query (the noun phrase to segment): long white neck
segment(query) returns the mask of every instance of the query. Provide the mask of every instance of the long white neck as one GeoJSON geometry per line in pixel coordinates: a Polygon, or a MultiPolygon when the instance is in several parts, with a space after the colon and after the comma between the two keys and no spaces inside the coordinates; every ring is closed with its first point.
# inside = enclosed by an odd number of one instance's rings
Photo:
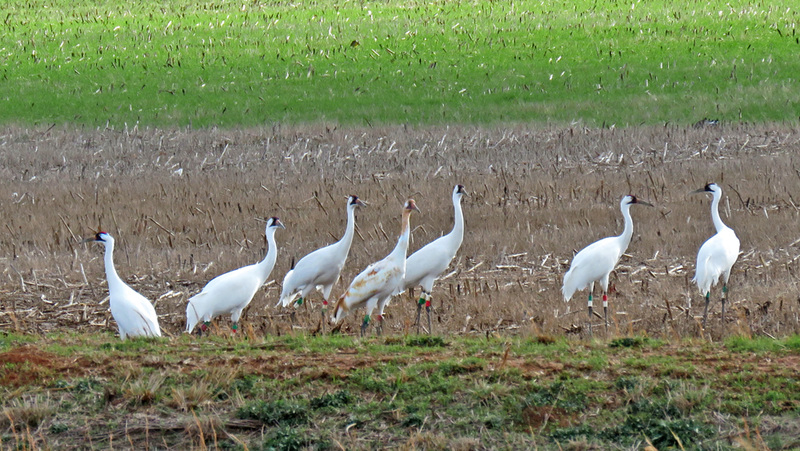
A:
{"type": "Polygon", "coordinates": [[[633,232],[633,223],[630,211],[631,204],[627,203],[620,206],[624,219],[624,228],[622,234],[618,236],[622,244],[621,248],[623,253],[627,248],[631,240],[633,232]]]}
{"type": "Polygon", "coordinates": [[[347,212],[347,222],[346,229],[344,234],[337,244],[341,249],[342,247],[344,253],[347,254],[351,246],[354,235],[355,225],[355,205],[348,205],[347,212]]]}
{"type": "Polygon", "coordinates": [[[719,232],[727,227],[722,221],[719,212],[719,205],[722,195],[721,189],[718,191],[714,191],[713,196],[711,207],[711,212],[712,218],[716,231],[719,232]]]}
{"type": "Polygon", "coordinates": [[[275,240],[275,236],[276,228],[271,227],[266,230],[266,236],[268,244],[268,250],[267,254],[263,260],[257,264],[259,270],[258,272],[262,280],[262,284],[266,281],[275,265],[277,257],[277,246],[275,240]]]}
{"type": "Polygon", "coordinates": [[[118,275],[115,268],[113,260],[114,243],[110,241],[104,242],[105,248],[104,260],[109,292],[115,292],[125,285],[121,278],[118,275]]]}
{"type": "Polygon", "coordinates": [[[401,232],[396,245],[390,255],[391,256],[396,259],[402,259],[404,262],[407,255],[407,251],[410,234],[409,220],[410,216],[410,211],[404,210],[401,223],[401,232]]]}
{"type": "Polygon", "coordinates": [[[460,245],[463,240],[464,230],[464,219],[461,205],[461,201],[462,197],[454,193],[453,199],[454,209],[454,225],[452,231],[447,235],[449,236],[460,245]]]}

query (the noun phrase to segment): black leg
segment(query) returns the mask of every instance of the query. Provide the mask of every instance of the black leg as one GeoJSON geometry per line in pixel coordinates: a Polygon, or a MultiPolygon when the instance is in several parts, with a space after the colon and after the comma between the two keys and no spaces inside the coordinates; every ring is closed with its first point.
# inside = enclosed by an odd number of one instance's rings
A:
{"type": "Polygon", "coordinates": [[[421,316],[421,310],[424,303],[425,303],[424,294],[420,298],[417,305],[416,320],[417,330],[417,334],[419,334],[420,333],[421,321],[420,322],[421,316]]]}
{"type": "Polygon", "coordinates": [[[710,292],[707,292],[705,298],[705,305],[703,315],[703,319],[702,324],[704,330],[706,326],[707,315],[710,298],[710,292]]]}
{"type": "Polygon", "coordinates": [[[369,315],[366,315],[362,323],[361,330],[361,337],[364,337],[365,334],[369,323],[370,319],[369,315]]]}
{"type": "Polygon", "coordinates": [[[723,329],[724,331],[725,325],[725,306],[728,296],[728,289],[726,284],[724,284],[723,287],[722,292],[723,290],[723,295],[721,299],[722,309],[722,321],[723,329]]]}
{"type": "Polygon", "coordinates": [[[593,302],[592,291],[590,288],[590,292],[588,298],[588,312],[589,316],[588,327],[590,338],[593,335],[592,330],[593,308],[593,302]]]}

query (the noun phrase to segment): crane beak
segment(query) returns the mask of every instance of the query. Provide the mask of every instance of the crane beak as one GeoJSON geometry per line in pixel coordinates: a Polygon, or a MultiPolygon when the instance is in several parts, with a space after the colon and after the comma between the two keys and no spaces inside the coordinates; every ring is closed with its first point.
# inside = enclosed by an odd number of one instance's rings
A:
{"type": "Polygon", "coordinates": [[[637,201],[637,204],[646,205],[644,206],[654,207],[654,205],[648,202],[644,201],[637,201]]]}
{"type": "Polygon", "coordinates": [[[91,238],[86,238],[80,241],[80,243],[85,243],[97,241],[96,240],[94,237],[89,237],[91,238]]]}
{"type": "Polygon", "coordinates": [[[705,193],[709,192],[704,188],[702,188],[690,192],[689,195],[696,194],[705,193]]]}
{"type": "Polygon", "coordinates": [[[357,199],[359,200],[356,200],[356,205],[366,208],[367,207],[367,203],[361,200],[361,199],[357,199]]]}

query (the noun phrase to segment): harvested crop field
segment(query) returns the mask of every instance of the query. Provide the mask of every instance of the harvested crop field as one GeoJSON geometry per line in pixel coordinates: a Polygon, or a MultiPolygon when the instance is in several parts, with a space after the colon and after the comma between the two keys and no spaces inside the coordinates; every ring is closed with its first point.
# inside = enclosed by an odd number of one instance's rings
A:
{"type": "MultiPolygon", "coordinates": [[[[723,186],[722,217],[741,239],[741,254],[731,276],[727,322],[721,324],[718,286],[714,291],[707,334],[714,339],[730,334],[785,336],[800,332],[797,278],[800,253],[800,133],[789,126],[643,127],[630,129],[433,127],[341,128],[321,125],[234,130],[80,129],[4,127],[0,132],[0,205],[5,224],[0,250],[5,261],[1,283],[0,329],[34,334],[70,330],[93,333],[117,329],[109,315],[101,247],[77,243],[100,226],[117,238],[116,269],[129,284],[153,300],[165,333],[178,336],[184,327],[186,299],[217,274],[261,260],[266,251],[263,217],[279,216],[288,228],[278,232],[279,259],[270,279],[244,314],[244,329],[252,337],[287,334],[293,330],[288,310],[275,309],[282,279],[294,260],[342,235],[345,222],[345,195],[356,194],[370,205],[357,213],[357,233],[343,276],[332,294],[337,298],[360,269],[386,255],[395,245],[403,199],[413,196],[423,213],[412,217],[412,251],[451,229],[453,212],[450,196],[454,183],[464,184],[470,196],[464,199],[465,241],[451,268],[433,290],[433,333],[448,335],[550,335],[587,336],[585,291],[564,304],[559,287],[573,253],[596,239],[622,232],[619,199],[628,192],[654,204],[655,208],[633,206],[634,237],[610,283],[610,336],[641,334],[666,338],[699,336],[703,302],[691,281],[697,249],[713,232],[709,196],[686,194],[713,181],[723,186]]],[[[414,332],[414,302],[405,295],[395,297],[387,311],[384,334],[391,336],[414,332]]],[[[297,310],[295,332],[320,329],[319,295],[297,310]]],[[[350,314],[340,332],[357,335],[361,315],[350,314]]],[[[226,333],[231,322],[226,317],[216,322],[218,333],[226,333]]]]}

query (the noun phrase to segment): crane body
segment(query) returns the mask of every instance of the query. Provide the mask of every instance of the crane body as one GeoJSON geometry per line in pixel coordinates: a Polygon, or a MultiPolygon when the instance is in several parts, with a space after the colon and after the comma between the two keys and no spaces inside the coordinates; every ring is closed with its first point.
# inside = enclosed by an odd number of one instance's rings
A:
{"type": "Polygon", "coordinates": [[[422,292],[417,305],[417,331],[419,334],[421,309],[424,304],[426,310],[428,323],[428,331],[431,332],[431,295],[434,283],[439,276],[447,269],[462,244],[464,233],[464,219],[461,201],[466,192],[463,185],[456,185],[453,190],[452,199],[454,210],[454,224],[451,232],[432,241],[409,256],[406,261],[406,272],[404,280],[404,290],[418,286],[422,286],[422,292]]]}
{"type": "Polygon", "coordinates": [[[719,205],[722,195],[722,188],[711,182],[703,188],[692,192],[691,194],[702,193],[711,193],[713,197],[711,208],[712,220],[717,233],[704,242],[698,251],[695,276],[692,281],[697,284],[699,290],[705,299],[703,318],[703,327],[705,328],[710,297],[710,289],[717,284],[721,278],[723,282],[721,301],[722,309],[722,322],[724,326],[725,306],[728,295],[728,282],[732,268],[738,258],[740,243],[734,231],[723,223],[719,214],[719,205]]]}
{"type": "Polygon", "coordinates": [[[301,305],[308,297],[314,289],[321,291],[323,298],[323,323],[332,288],[338,280],[349,253],[355,232],[355,207],[367,207],[357,196],[350,195],[347,202],[347,223],[344,235],[339,241],[311,252],[300,259],[297,263],[284,277],[280,298],[276,306],[281,305],[287,308],[293,301],[297,305],[301,305]]]}
{"type": "Polygon", "coordinates": [[[589,245],[576,254],[572,261],[570,268],[563,278],[562,292],[565,301],[569,301],[576,291],[589,288],[588,309],[590,319],[589,328],[591,334],[591,321],[593,314],[593,291],[595,282],[599,282],[603,292],[603,299],[604,319],[606,330],[608,326],[608,299],[607,294],[610,274],[614,269],[629,245],[633,232],[633,223],[629,208],[634,204],[653,206],[630,195],[626,195],[620,202],[620,209],[624,218],[624,229],[621,235],[604,238],[589,245]]]}
{"type": "Polygon", "coordinates": [[[114,238],[107,233],[100,231],[94,237],[83,241],[89,241],[102,242],[105,247],[104,262],[109,291],[109,304],[112,316],[117,323],[120,337],[123,341],[128,337],[160,337],[161,333],[156,312],[149,300],[126,284],[118,275],[113,262],[114,238]]]}
{"type": "Polygon", "coordinates": [[[201,321],[200,332],[205,332],[211,320],[218,316],[225,314],[231,314],[232,328],[234,334],[238,329],[238,322],[244,309],[251,301],[256,292],[266,281],[273,269],[277,258],[277,246],[275,240],[275,233],[278,228],[285,228],[278,217],[272,217],[267,222],[265,233],[268,241],[268,251],[266,256],[261,262],[243,267],[218,276],[208,282],[201,292],[191,297],[188,302],[186,310],[187,321],[186,332],[190,334],[201,321]]]}
{"type": "Polygon", "coordinates": [[[351,310],[362,307],[366,307],[366,313],[361,328],[361,336],[365,334],[371,316],[376,307],[379,309],[378,318],[378,334],[382,331],[383,312],[391,297],[403,291],[403,281],[406,269],[406,256],[410,232],[410,215],[413,210],[419,211],[413,199],[408,199],[404,205],[401,223],[401,231],[396,245],[390,254],[383,259],[370,265],[354,278],[346,291],[338,300],[334,308],[332,319],[337,325],[351,310]]]}

